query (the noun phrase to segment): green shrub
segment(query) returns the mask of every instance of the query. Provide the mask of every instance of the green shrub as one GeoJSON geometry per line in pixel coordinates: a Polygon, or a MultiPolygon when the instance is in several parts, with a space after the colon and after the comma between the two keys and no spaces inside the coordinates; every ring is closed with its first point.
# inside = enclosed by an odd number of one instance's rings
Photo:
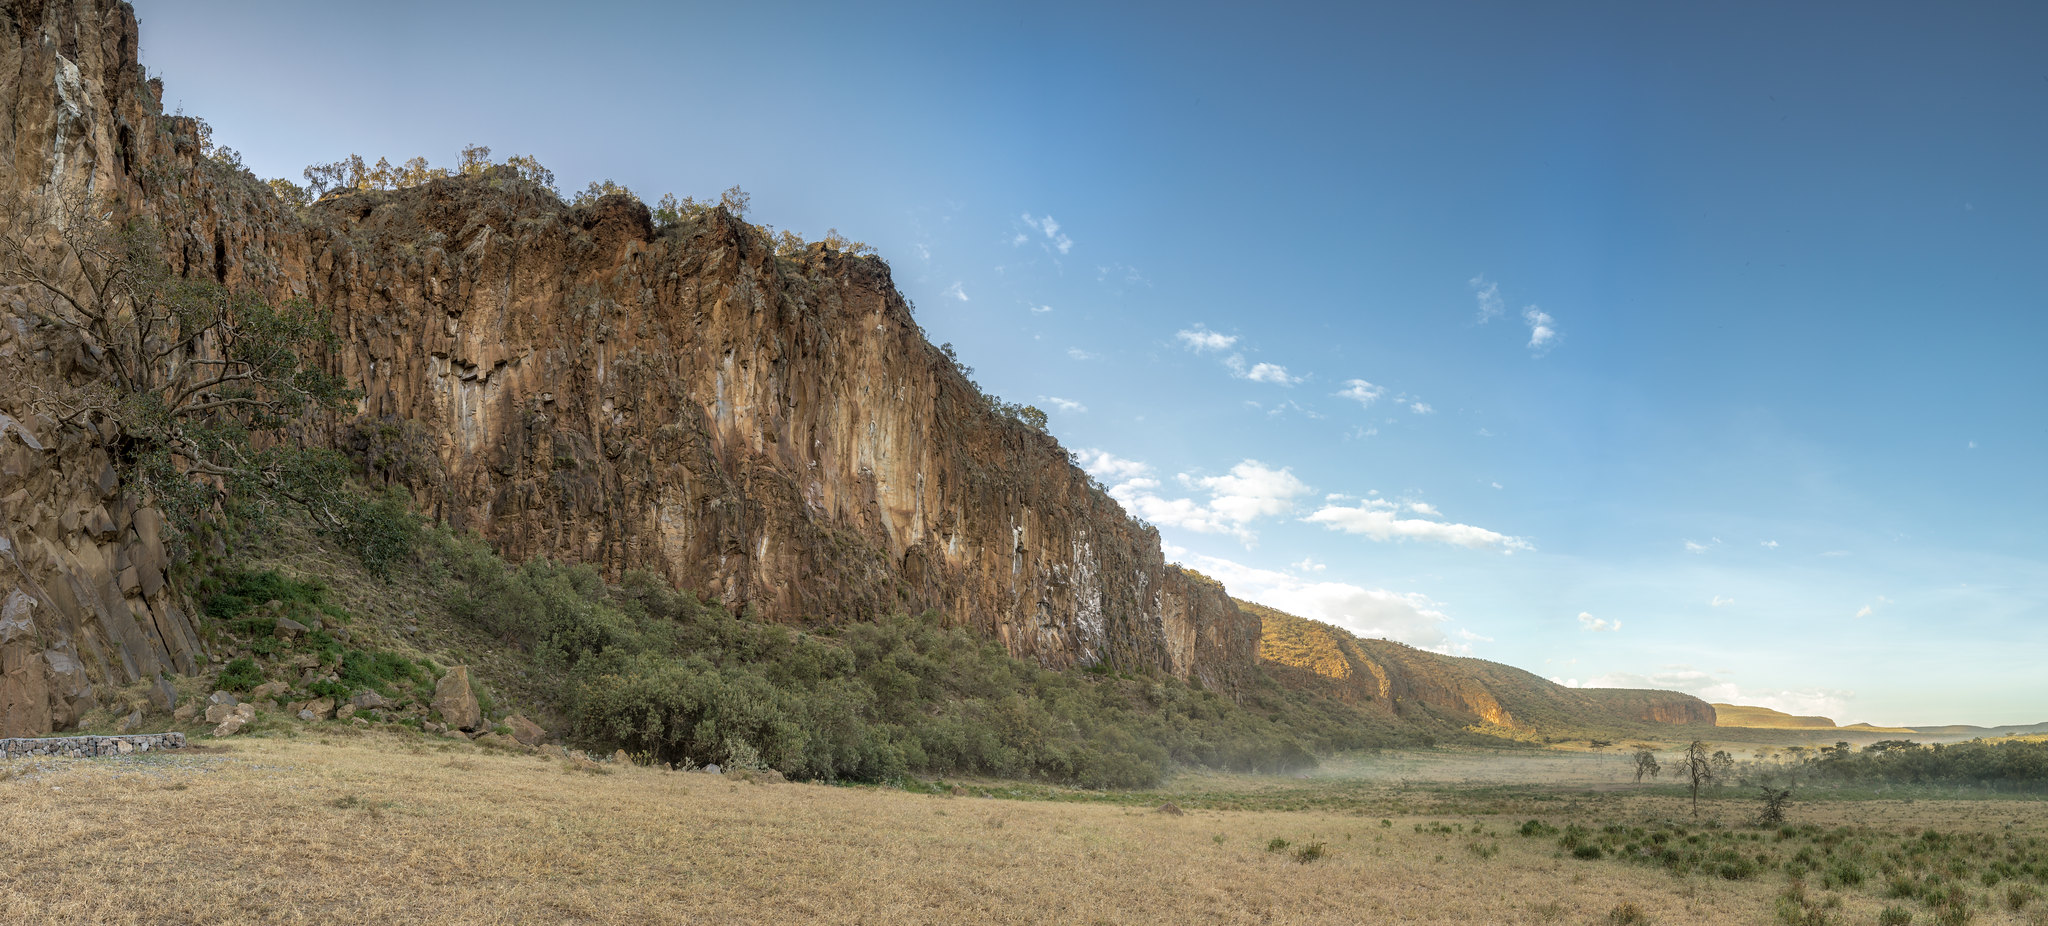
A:
{"type": "Polygon", "coordinates": [[[1314,766],[1313,749],[1353,746],[1359,725],[1334,702],[1306,701],[1275,686],[1253,692],[1244,702],[1161,675],[1060,673],[1011,657],[998,645],[933,614],[888,616],[810,634],[733,615],[642,572],[608,588],[593,569],[538,560],[510,568],[479,544],[443,536],[439,545],[456,615],[529,650],[550,675],[567,680],[559,694],[573,740],[604,752],[618,747],[667,765],[756,762],[802,779],[888,781],[910,773],[1034,778],[1094,788],[1153,786],[1174,763],[1244,771],[1287,772],[1314,766]]]}
{"type": "Polygon", "coordinates": [[[1304,844],[1295,848],[1292,853],[1292,857],[1295,862],[1302,864],[1308,864],[1322,859],[1326,853],[1326,848],[1323,842],[1318,841],[1304,844]]]}
{"type": "Polygon", "coordinates": [[[230,691],[245,692],[263,683],[264,676],[261,670],[250,658],[236,658],[227,663],[217,680],[221,688],[230,691]]]}
{"type": "Polygon", "coordinates": [[[1910,926],[1914,918],[1914,914],[1908,909],[1896,906],[1887,906],[1880,913],[1877,921],[1880,926],[1910,926]]]}

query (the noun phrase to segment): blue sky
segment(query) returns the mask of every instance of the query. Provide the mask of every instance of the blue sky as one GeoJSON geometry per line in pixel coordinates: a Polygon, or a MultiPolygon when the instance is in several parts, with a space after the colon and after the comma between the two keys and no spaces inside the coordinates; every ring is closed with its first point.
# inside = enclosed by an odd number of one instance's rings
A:
{"type": "Polygon", "coordinates": [[[356,3],[342,16],[326,5],[138,0],[144,65],[167,82],[166,104],[206,118],[261,177],[350,154],[451,163],[464,143],[540,157],[568,191],[607,177],[652,198],[749,190],[753,220],[816,238],[832,227],[880,249],[933,341],[953,343],[986,390],[1048,410],[1054,431],[1133,510],[1159,526],[1173,557],[1226,580],[1234,592],[1363,633],[1513,664],[1573,684],[1655,685],[1856,723],[2048,721],[2048,490],[2048,304],[2041,278],[2048,236],[2048,9],[2029,4],[1413,5],[578,5],[356,3]]]}

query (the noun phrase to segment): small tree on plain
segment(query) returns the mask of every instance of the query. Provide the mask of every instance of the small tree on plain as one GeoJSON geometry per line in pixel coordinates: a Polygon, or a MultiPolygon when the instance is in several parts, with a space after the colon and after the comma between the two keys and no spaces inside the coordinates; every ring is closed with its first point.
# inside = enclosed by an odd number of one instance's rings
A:
{"type": "Polygon", "coordinates": [[[1693,816],[1698,816],[1698,800],[1701,787],[1712,783],[1716,777],[1712,756],[1708,753],[1708,745],[1695,739],[1687,748],[1684,759],[1684,769],[1690,785],[1693,816]]]}
{"type": "Polygon", "coordinates": [[[1646,774],[1653,779],[1660,773],[1661,767],[1656,758],[1654,751],[1648,748],[1640,748],[1634,753],[1635,771],[1635,781],[1641,782],[1646,774]]]}
{"type": "Polygon", "coordinates": [[[1762,804],[1759,813],[1759,824],[1765,826],[1779,826],[1785,822],[1785,811],[1790,802],[1791,790],[1773,788],[1767,785],[1761,787],[1760,799],[1762,804]]]}

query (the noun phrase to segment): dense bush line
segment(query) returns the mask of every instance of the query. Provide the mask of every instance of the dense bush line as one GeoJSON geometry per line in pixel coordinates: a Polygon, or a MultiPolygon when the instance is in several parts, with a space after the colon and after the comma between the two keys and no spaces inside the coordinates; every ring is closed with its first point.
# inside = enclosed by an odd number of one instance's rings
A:
{"type": "Polygon", "coordinates": [[[642,572],[611,588],[592,569],[538,560],[510,567],[479,543],[443,538],[439,557],[450,572],[450,606],[454,613],[529,651],[540,667],[560,677],[559,702],[572,724],[570,736],[596,748],[622,748],[660,763],[772,767],[794,777],[879,781],[914,772],[1044,779],[1094,788],[1154,785],[1173,763],[1248,771],[1289,771],[1314,765],[1312,751],[1356,746],[1361,726],[1345,706],[1268,686],[1247,699],[1251,707],[1169,677],[1050,671],[1007,655],[999,646],[935,616],[891,616],[808,632],[736,616],[642,572]]]}
{"type": "Polygon", "coordinates": [[[1845,742],[1824,750],[1806,763],[1820,777],[1847,782],[1896,784],[1963,785],[2009,791],[2048,792],[2048,742],[2021,740],[1979,740],[1951,744],[1926,746],[1903,740],[1889,740],[1871,744],[1856,752],[1845,742]]]}

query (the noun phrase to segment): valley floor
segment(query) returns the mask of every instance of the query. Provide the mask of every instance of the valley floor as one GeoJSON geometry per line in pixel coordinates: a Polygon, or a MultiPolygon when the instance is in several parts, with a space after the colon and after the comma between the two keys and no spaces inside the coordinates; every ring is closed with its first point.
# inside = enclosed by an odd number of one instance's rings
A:
{"type": "MultiPolygon", "coordinates": [[[[1093,795],[984,782],[926,792],[743,782],[734,778],[502,752],[442,740],[340,730],[145,756],[0,764],[0,917],[11,923],[1080,923],[1772,923],[1788,878],[1774,871],[1740,882],[1606,859],[1588,862],[1516,830],[1527,818],[1557,825],[1690,819],[1673,793],[1603,790],[1553,775],[1536,788],[1492,786],[1463,773],[1483,769],[1486,757],[1364,757],[1304,780],[1185,776],[1163,793],[1093,795]],[[1154,809],[1168,798],[1189,808],[1179,816],[1154,809]],[[1298,862],[1301,847],[1320,843],[1321,858],[1298,862]],[[992,791],[1051,800],[979,796],[992,791]]],[[[1882,801],[1799,804],[1793,822],[1979,831],[2010,841],[2048,835],[2040,801],[1882,801]]],[[[1810,891],[1827,922],[1873,923],[1889,901],[1873,886],[1827,892],[1815,879],[1810,891]]],[[[2012,911],[1981,889],[1971,923],[2041,923],[2042,900],[2012,911]]],[[[1753,810],[1732,795],[1702,810],[1735,823],[1753,810]]],[[[1601,778],[1605,764],[1561,765],[1601,778]]],[[[1920,907],[1916,923],[1940,921],[1920,907]]]]}

